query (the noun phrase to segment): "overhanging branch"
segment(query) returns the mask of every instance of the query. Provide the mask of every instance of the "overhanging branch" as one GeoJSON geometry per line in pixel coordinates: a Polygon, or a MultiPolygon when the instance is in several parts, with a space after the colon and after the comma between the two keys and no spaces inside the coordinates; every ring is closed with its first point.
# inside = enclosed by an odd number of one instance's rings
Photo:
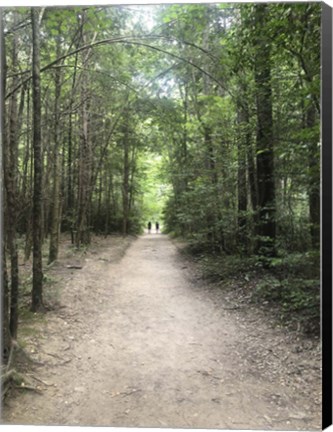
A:
{"type": "MultiPolygon", "coordinates": [[[[153,50],[158,51],[189,64],[199,70],[204,74],[208,76],[221,87],[227,90],[224,86],[219,80],[196,64],[192,62],[192,61],[180,56],[158,47],[145,43],[132,41],[128,40],[128,36],[118,37],[119,38],[106,39],[88,44],[78,48],[61,56],[47,65],[41,68],[40,71],[44,72],[54,66],[58,63],[67,58],[80,52],[99,46],[117,43],[122,43],[128,45],[133,45],[142,46],[153,50]]],[[[21,86],[25,84],[31,80],[32,75],[30,75],[23,80],[12,90],[5,96],[5,100],[8,98],[21,88],[21,86]]],[[[155,36],[148,36],[148,38],[162,38],[155,36]]],[[[137,37],[142,39],[144,37],[137,37]]]]}

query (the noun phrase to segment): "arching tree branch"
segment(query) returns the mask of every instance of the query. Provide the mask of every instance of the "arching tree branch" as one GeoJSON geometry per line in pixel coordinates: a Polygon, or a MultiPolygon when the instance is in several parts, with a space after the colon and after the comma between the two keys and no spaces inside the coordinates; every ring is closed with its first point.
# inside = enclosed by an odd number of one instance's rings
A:
{"type": "MultiPolygon", "coordinates": [[[[131,45],[143,46],[150,49],[161,52],[188,64],[189,64],[199,70],[204,74],[208,76],[221,87],[227,90],[224,86],[219,80],[196,64],[191,61],[161,48],[148,44],[140,42],[130,41],[128,36],[117,37],[119,38],[106,39],[102,40],[91,43],[78,48],[61,56],[47,65],[41,68],[40,72],[44,72],[63,60],[69,57],[85,50],[88,50],[95,47],[105,45],[117,43],[121,43],[131,45]]],[[[13,89],[8,93],[5,98],[9,98],[12,94],[19,90],[21,86],[31,80],[32,75],[30,75],[23,80],[13,89]]],[[[155,36],[148,36],[148,38],[158,38],[155,36]]],[[[137,39],[137,37],[131,37],[131,38],[137,39]]]]}

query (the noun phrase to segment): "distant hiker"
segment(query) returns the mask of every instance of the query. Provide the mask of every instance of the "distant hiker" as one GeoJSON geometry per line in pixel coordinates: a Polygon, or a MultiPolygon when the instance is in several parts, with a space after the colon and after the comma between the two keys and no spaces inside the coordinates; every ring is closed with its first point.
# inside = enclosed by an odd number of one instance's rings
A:
{"type": "Polygon", "coordinates": [[[160,232],[159,231],[159,222],[156,222],[155,226],[156,230],[156,233],[160,232]]]}
{"type": "Polygon", "coordinates": [[[148,232],[150,235],[152,225],[150,221],[148,223],[148,232]]]}

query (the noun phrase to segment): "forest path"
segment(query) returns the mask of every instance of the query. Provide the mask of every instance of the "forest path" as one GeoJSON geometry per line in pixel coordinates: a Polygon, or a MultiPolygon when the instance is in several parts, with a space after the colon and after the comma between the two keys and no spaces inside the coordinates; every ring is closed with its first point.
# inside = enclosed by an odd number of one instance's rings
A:
{"type": "Polygon", "coordinates": [[[133,243],[121,260],[113,260],[114,249],[112,244],[90,256],[82,270],[73,270],[61,297],[61,303],[67,307],[48,314],[40,336],[35,341],[38,354],[44,365],[37,367],[33,374],[43,381],[41,395],[31,392],[21,393],[9,401],[4,413],[5,423],[26,424],[149,427],[305,430],[320,429],[320,401],[313,400],[320,391],[320,381],[307,371],[308,352],[291,352],[292,347],[284,345],[281,331],[241,315],[242,311],[229,309],[220,292],[205,286],[202,281],[194,280],[191,265],[183,260],[176,247],[167,236],[159,234],[143,235],[133,243]],[[292,364],[303,365],[300,373],[288,371],[287,358],[292,364]]]}

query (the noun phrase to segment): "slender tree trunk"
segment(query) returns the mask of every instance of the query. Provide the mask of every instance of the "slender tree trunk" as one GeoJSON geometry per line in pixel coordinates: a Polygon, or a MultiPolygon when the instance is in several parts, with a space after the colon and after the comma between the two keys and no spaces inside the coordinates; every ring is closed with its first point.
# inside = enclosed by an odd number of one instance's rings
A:
{"type": "MultiPolygon", "coordinates": [[[[183,135],[182,144],[182,158],[184,165],[185,167],[187,162],[188,156],[187,142],[188,142],[187,124],[188,118],[188,90],[186,84],[184,87],[183,105],[184,117],[183,135]]],[[[185,190],[187,189],[187,178],[185,177],[186,181],[185,190]]]]}
{"type": "MultiPolygon", "coordinates": [[[[19,139],[23,122],[23,118],[25,102],[25,98],[26,88],[28,86],[22,86],[22,88],[20,94],[20,100],[17,117],[17,128],[16,130],[17,142],[19,142],[19,139]]],[[[22,191],[22,186],[23,180],[22,176],[18,176],[17,183],[17,190],[18,196],[20,195],[19,200],[24,199],[24,196],[19,193],[22,191]]],[[[17,154],[17,158],[18,160],[18,156],[17,154]]],[[[17,166],[17,170],[18,172],[18,168],[17,166]]]]}
{"type": "MultiPolygon", "coordinates": [[[[217,198],[219,195],[219,177],[216,165],[216,157],[211,127],[208,126],[202,118],[199,107],[196,95],[194,95],[194,102],[195,110],[198,120],[201,125],[203,131],[203,135],[205,152],[205,168],[211,183],[215,201],[212,208],[206,210],[206,218],[205,222],[209,229],[207,233],[207,239],[211,246],[213,252],[225,250],[225,240],[222,225],[220,225],[218,229],[216,228],[217,222],[220,218],[219,200],[217,198]]],[[[210,95],[210,80],[204,75],[202,78],[204,82],[204,89],[203,91],[205,95],[210,95]]],[[[204,34],[204,39],[208,38],[207,28],[204,34]]],[[[208,49],[207,40],[206,41],[206,49],[208,49]]]]}
{"type": "Polygon", "coordinates": [[[109,160],[107,160],[106,165],[104,182],[104,186],[106,191],[105,198],[105,203],[104,212],[105,216],[104,223],[104,233],[105,237],[108,235],[109,231],[110,216],[111,210],[111,205],[112,183],[112,169],[111,164],[109,160]]]}
{"type": "MultiPolygon", "coordinates": [[[[17,170],[18,162],[18,150],[17,135],[18,119],[16,93],[14,93],[10,101],[9,120],[9,160],[8,181],[7,191],[8,213],[8,222],[7,227],[8,231],[7,235],[10,253],[10,274],[11,278],[10,291],[10,331],[13,338],[17,339],[18,315],[19,280],[17,237],[16,233],[17,229],[17,213],[18,209],[17,196],[17,180],[18,174],[17,170]]],[[[12,51],[16,51],[16,47],[14,46],[12,51]]]]}
{"type": "MultiPolygon", "coordinates": [[[[32,238],[32,220],[33,206],[31,203],[33,195],[33,178],[34,164],[34,160],[33,149],[31,149],[30,156],[30,167],[29,180],[30,178],[29,187],[29,194],[28,199],[29,203],[27,219],[26,232],[25,251],[24,253],[25,261],[29,260],[32,248],[33,239],[32,238]]],[[[30,143],[30,139],[29,137],[29,141],[30,143]]],[[[28,146],[28,142],[27,140],[27,144],[28,146]]]]}
{"type": "MultiPolygon", "coordinates": [[[[44,171],[43,178],[43,188],[42,186],[43,194],[42,219],[42,245],[49,237],[51,225],[51,212],[52,200],[51,183],[53,175],[53,156],[52,147],[53,137],[52,133],[53,129],[52,127],[48,127],[45,131],[43,128],[42,141],[42,158],[43,162],[46,158],[46,167],[44,171]]],[[[53,119],[52,114],[49,114],[48,104],[45,104],[45,119],[47,119],[51,122],[53,119]]]]}
{"type": "MultiPolygon", "coordinates": [[[[252,216],[253,228],[255,228],[251,230],[252,235],[251,248],[254,252],[258,250],[258,243],[257,234],[259,222],[258,209],[258,192],[257,175],[255,163],[254,151],[251,139],[249,139],[248,145],[246,148],[247,172],[248,183],[249,185],[250,199],[249,203],[251,203],[252,211],[252,216]]],[[[251,133],[248,129],[249,136],[251,136],[251,133]]],[[[249,244],[250,247],[250,241],[249,244]]]]}
{"type": "Polygon", "coordinates": [[[129,206],[128,204],[130,214],[134,205],[134,196],[135,198],[134,190],[136,171],[137,166],[136,165],[136,161],[137,149],[135,145],[132,146],[131,157],[130,165],[129,186],[129,206]]]}
{"type": "Polygon", "coordinates": [[[29,131],[30,127],[30,121],[29,117],[30,107],[30,91],[28,87],[27,94],[27,117],[26,115],[27,136],[25,148],[25,153],[23,163],[22,187],[22,198],[25,202],[29,202],[30,200],[30,196],[29,199],[27,198],[28,180],[28,173],[30,157],[30,135],[29,131]]]}
{"type": "Polygon", "coordinates": [[[80,138],[79,176],[78,195],[78,212],[77,221],[76,244],[77,248],[82,244],[90,244],[90,230],[88,224],[89,223],[90,207],[91,167],[91,150],[89,132],[89,118],[87,100],[87,77],[84,76],[82,80],[82,90],[81,97],[83,101],[82,106],[82,111],[81,124],[82,126],[80,138]]]}
{"type": "Polygon", "coordinates": [[[273,256],[275,253],[275,237],[276,233],[275,218],[275,198],[274,165],[273,128],[272,105],[271,74],[270,41],[267,32],[267,4],[255,4],[256,34],[255,67],[256,97],[257,95],[257,118],[258,122],[257,133],[257,171],[258,193],[259,217],[259,224],[258,228],[260,253],[266,256],[273,256]]]}
{"type": "Polygon", "coordinates": [[[125,237],[128,233],[129,211],[129,177],[130,173],[129,154],[129,142],[128,119],[128,115],[129,114],[125,113],[125,123],[123,129],[123,181],[122,190],[123,212],[123,225],[122,232],[125,237]]]}
{"type": "MultiPolygon", "coordinates": [[[[52,214],[51,227],[50,240],[49,257],[48,262],[50,263],[54,261],[58,258],[59,238],[59,232],[61,216],[60,212],[61,204],[61,192],[60,188],[61,178],[61,174],[59,154],[60,144],[60,119],[59,110],[61,90],[61,71],[59,67],[55,72],[55,94],[54,117],[54,141],[53,164],[53,181],[52,204],[52,214]]],[[[57,57],[60,57],[61,52],[60,47],[60,40],[58,37],[57,48],[57,57]]]]}
{"type": "Polygon", "coordinates": [[[10,327],[9,304],[9,296],[8,277],[5,251],[4,242],[2,242],[2,273],[3,277],[2,282],[2,302],[1,306],[2,322],[2,361],[5,365],[8,361],[12,338],[10,327]]]}
{"type": "Polygon", "coordinates": [[[214,147],[212,138],[211,133],[212,135],[211,129],[207,126],[203,124],[204,132],[204,142],[206,153],[206,168],[209,175],[213,193],[214,193],[215,197],[214,205],[209,209],[211,210],[206,209],[206,221],[209,228],[207,235],[208,241],[210,242],[213,253],[216,252],[218,242],[222,249],[223,243],[223,233],[221,229],[219,241],[217,241],[216,222],[217,222],[218,214],[217,202],[216,198],[218,191],[217,184],[218,186],[218,177],[216,168],[214,147]]]}
{"type": "Polygon", "coordinates": [[[42,252],[42,217],[43,195],[43,166],[42,153],[41,130],[41,98],[40,75],[40,32],[39,25],[38,8],[31,8],[33,55],[32,63],[33,101],[33,141],[34,163],[34,180],[33,203],[33,269],[32,296],[31,311],[40,311],[44,309],[43,302],[43,287],[42,252]]]}
{"type": "Polygon", "coordinates": [[[102,217],[101,215],[102,205],[103,187],[103,182],[104,178],[103,177],[103,173],[101,172],[99,177],[98,196],[97,209],[97,213],[96,215],[98,223],[96,227],[98,230],[98,232],[101,228],[102,217]]]}
{"type": "MultiPolygon", "coordinates": [[[[18,144],[17,140],[18,124],[17,95],[16,91],[10,98],[8,113],[8,139],[5,130],[3,135],[4,139],[5,137],[3,151],[5,166],[4,166],[6,197],[6,233],[10,256],[10,315],[9,326],[11,335],[15,340],[17,336],[18,316],[19,275],[18,264],[18,256],[16,232],[17,230],[17,217],[18,205],[17,201],[18,195],[17,185],[18,171],[18,144]]],[[[16,71],[18,66],[17,47],[17,35],[13,35],[11,58],[13,70],[16,71]]],[[[17,79],[15,76],[12,83],[14,88],[17,84],[17,79]]],[[[17,17],[15,14],[13,22],[17,22],[17,17]]]]}
{"type": "Polygon", "coordinates": [[[239,107],[239,113],[238,126],[240,130],[237,142],[238,156],[238,172],[237,179],[238,201],[238,237],[242,247],[245,251],[247,245],[246,236],[246,225],[247,219],[246,215],[247,209],[247,190],[246,167],[246,151],[247,147],[251,144],[249,137],[248,126],[248,113],[244,111],[243,107],[239,107]]]}
{"type": "Polygon", "coordinates": [[[316,109],[314,104],[312,104],[307,108],[306,122],[306,126],[311,133],[310,134],[308,149],[309,171],[309,186],[308,190],[309,202],[310,224],[310,229],[312,245],[313,248],[318,249],[320,244],[320,170],[319,159],[320,161],[319,147],[317,139],[317,134],[313,130],[316,126],[316,109]]]}
{"type": "Polygon", "coordinates": [[[78,57],[77,53],[75,57],[75,62],[71,92],[69,108],[68,129],[68,142],[67,165],[67,206],[66,210],[69,220],[70,229],[71,233],[71,242],[73,245],[75,240],[74,235],[74,229],[75,225],[74,214],[74,190],[73,159],[73,112],[72,114],[74,99],[74,92],[76,83],[77,69],[78,57]]]}
{"type": "Polygon", "coordinates": [[[26,236],[25,240],[24,259],[25,261],[29,260],[31,252],[32,244],[32,207],[31,203],[33,194],[33,189],[32,185],[33,179],[33,152],[31,144],[31,138],[30,129],[31,119],[30,88],[28,88],[27,101],[27,109],[26,122],[27,130],[26,147],[26,151],[24,165],[24,170],[23,197],[24,201],[28,204],[28,209],[26,219],[26,225],[25,230],[26,236]],[[29,167],[29,173],[27,172],[29,167]]]}
{"type": "Polygon", "coordinates": [[[72,154],[73,150],[72,128],[73,130],[72,121],[72,99],[71,101],[69,118],[68,135],[68,141],[67,164],[67,205],[66,212],[68,216],[71,235],[71,242],[73,245],[75,240],[74,235],[74,229],[75,225],[74,220],[74,193],[73,182],[74,184],[73,177],[73,158],[72,154]]]}
{"type": "Polygon", "coordinates": [[[246,150],[247,166],[248,170],[247,171],[249,183],[250,195],[252,209],[254,213],[254,217],[255,225],[257,222],[257,215],[256,215],[258,204],[258,195],[257,176],[255,164],[255,160],[253,148],[250,141],[246,150]]]}
{"type": "MultiPolygon", "coordinates": [[[[9,297],[8,280],[6,263],[5,246],[4,238],[2,238],[1,244],[2,252],[1,263],[3,279],[3,283],[1,293],[1,311],[2,333],[2,360],[5,365],[7,363],[11,344],[11,338],[9,324],[9,297]]],[[[1,108],[2,115],[0,119],[1,125],[1,138],[3,149],[7,146],[7,141],[5,121],[5,105],[6,83],[7,71],[6,62],[5,43],[4,32],[3,11],[0,7],[0,17],[1,55],[1,68],[1,90],[0,92],[1,108]]],[[[1,201],[4,205],[4,214],[7,215],[7,206],[4,202],[4,195],[1,189],[1,201]]],[[[0,153],[2,169],[4,168],[5,156],[3,151],[2,157],[0,153]]]]}
{"type": "MultiPolygon", "coordinates": [[[[82,244],[90,244],[90,227],[91,207],[92,185],[92,155],[90,129],[89,121],[90,122],[89,112],[90,108],[90,97],[88,87],[88,78],[86,72],[84,71],[81,78],[81,127],[80,140],[78,184],[78,195],[76,233],[76,247],[78,247],[82,244]]],[[[82,57],[83,68],[87,68],[89,60],[90,50],[82,57]]],[[[85,43],[84,33],[82,33],[82,41],[85,43]]],[[[82,19],[82,23],[84,23],[85,18],[83,15],[82,19]]]]}

